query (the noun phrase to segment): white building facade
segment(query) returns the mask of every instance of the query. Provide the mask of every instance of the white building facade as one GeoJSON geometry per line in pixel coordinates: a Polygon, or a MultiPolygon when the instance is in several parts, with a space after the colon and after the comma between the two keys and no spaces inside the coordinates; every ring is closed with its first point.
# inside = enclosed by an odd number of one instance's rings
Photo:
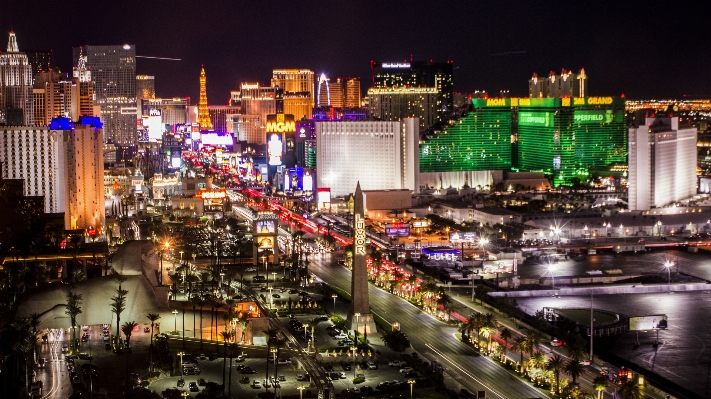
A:
{"type": "Polygon", "coordinates": [[[629,129],[628,149],[629,159],[629,177],[628,186],[629,210],[648,210],[652,208],[660,207],[694,196],[696,192],[696,175],[697,153],[696,147],[697,135],[697,129],[680,123],[677,116],[669,118],[645,118],[645,124],[629,129]]]}
{"type": "Polygon", "coordinates": [[[359,181],[364,190],[408,189],[414,191],[416,187],[419,152],[419,122],[417,118],[405,118],[398,122],[370,121],[331,121],[314,123],[317,143],[317,188],[331,188],[331,195],[340,196],[352,193],[359,181]]]}
{"type": "Polygon", "coordinates": [[[21,179],[25,181],[24,187],[26,196],[44,196],[44,213],[60,213],[65,211],[66,203],[65,193],[66,171],[65,167],[66,159],[66,144],[64,140],[64,131],[38,127],[19,127],[8,126],[0,128],[0,157],[3,161],[2,166],[2,174],[4,178],[13,179],[21,179]]]}

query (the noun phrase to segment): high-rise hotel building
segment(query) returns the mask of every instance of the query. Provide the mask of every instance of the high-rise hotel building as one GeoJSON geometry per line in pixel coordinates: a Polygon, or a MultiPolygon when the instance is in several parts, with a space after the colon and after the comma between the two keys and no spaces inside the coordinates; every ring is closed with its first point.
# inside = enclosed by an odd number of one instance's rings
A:
{"type": "Polygon", "coordinates": [[[137,115],[136,86],[136,51],[134,45],[89,45],[73,49],[73,59],[78,66],[82,57],[87,69],[91,71],[91,78],[95,84],[94,88],[96,103],[100,108],[101,119],[104,124],[104,139],[121,146],[134,146],[137,142],[136,119],[137,115]]]}
{"type": "Polygon", "coordinates": [[[15,33],[10,31],[6,53],[0,53],[0,122],[12,125],[31,125],[35,123],[33,92],[33,71],[26,54],[20,52],[15,33]]]}
{"type": "Polygon", "coordinates": [[[419,131],[422,132],[433,125],[437,120],[437,105],[439,94],[436,88],[420,87],[395,87],[391,88],[372,88],[368,90],[368,110],[371,117],[386,121],[398,121],[403,118],[418,118],[419,124],[419,131]]]}
{"type": "Polygon", "coordinates": [[[335,196],[345,195],[353,192],[359,180],[362,188],[367,190],[406,189],[415,190],[418,159],[419,131],[417,118],[405,118],[397,122],[375,121],[315,121],[315,132],[318,151],[316,150],[317,188],[331,188],[331,194],[335,196]]]}
{"type": "Polygon", "coordinates": [[[271,86],[275,87],[279,87],[283,89],[284,108],[283,113],[294,115],[297,121],[303,118],[310,119],[312,116],[312,112],[315,102],[314,77],[314,72],[306,69],[274,69],[271,81],[271,86]]]}
{"type": "Polygon", "coordinates": [[[629,128],[629,154],[628,205],[630,210],[647,210],[668,205],[675,202],[692,197],[696,194],[697,129],[679,120],[679,117],[670,111],[658,116],[656,110],[641,110],[636,112],[634,126],[629,128]]]}
{"type": "Polygon", "coordinates": [[[103,141],[99,117],[83,117],[76,123],[71,123],[67,118],[56,118],[46,127],[0,126],[0,156],[4,161],[2,165],[2,176],[11,179],[21,179],[25,181],[24,189],[27,196],[44,196],[44,213],[65,213],[65,229],[74,229],[97,228],[105,223],[104,213],[103,164],[103,141]]]}

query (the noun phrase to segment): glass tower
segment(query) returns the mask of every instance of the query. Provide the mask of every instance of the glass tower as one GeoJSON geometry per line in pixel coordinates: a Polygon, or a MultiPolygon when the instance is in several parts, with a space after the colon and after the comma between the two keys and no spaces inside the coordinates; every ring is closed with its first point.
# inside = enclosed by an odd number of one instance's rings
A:
{"type": "Polygon", "coordinates": [[[126,44],[127,45],[117,45],[97,46],[89,45],[72,49],[75,64],[79,64],[79,57],[84,57],[84,63],[91,72],[91,77],[94,82],[95,104],[100,106],[101,113],[100,117],[104,125],[104,139],[121,146],[136,146],[137,138],[136,121],[137,117],[136,84],[136,57],[135,46],[126,44]]]}
{"type": "Polygon", "coordinates": [[[546,98],[512,99],[512,107],[516,102],[518,106],[518,142],[517,151],[518,167],[523,170],[545,172],[553,177],[553,185],[569,184],[576,177],[584,181],[588,178],[592,170],[600,170],[615,162],[626,162],[627,153],[626,134],[626,127],[624,115],[624,99],[609,97],[582,97],[578,98],[546,98]]]}
{"type": "Polygon", "coordinates": [[[473,110],[440,133],[438,136],[420,145],[420,172],[444,172],[490,170],[509,170],[512,165],[511,137],[512,133],[512,111],[510,99],[473,99],[473,110]]]}

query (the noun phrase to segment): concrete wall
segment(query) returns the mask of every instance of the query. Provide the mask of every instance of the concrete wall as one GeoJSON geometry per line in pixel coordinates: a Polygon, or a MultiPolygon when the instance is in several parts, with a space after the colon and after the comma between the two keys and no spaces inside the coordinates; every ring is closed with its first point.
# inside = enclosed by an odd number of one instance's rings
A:
{"type": "MultiPolygon", "coordinates": [[[[618,294],[655,293],[668,292],[669,286],[665,284],[663,285],[621,285],[598,287],[565,287],[553,290],[506,291],[492,292],[488,295],[495,297],[542,297],[546,296],[549,297],[555,294],[562,296],[577,296],[595,294],[595,295],[618,294]]],[[[704,283],[692,283],[688,284],[675,284],[671,285],[671,291],[675,292],[696,291],[705,291],[711,289],[711,285],[704,283]]]]}

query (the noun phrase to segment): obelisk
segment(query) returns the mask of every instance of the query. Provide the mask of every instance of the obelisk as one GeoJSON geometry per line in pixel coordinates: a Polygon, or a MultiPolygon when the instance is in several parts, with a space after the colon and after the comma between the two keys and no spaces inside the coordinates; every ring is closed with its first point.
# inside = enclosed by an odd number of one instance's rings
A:
{"type": "Polygon", "coordinates": [[[353,227],[354,235],[351,292],[351,307],[347,317],[346,325],[352,330],[356,330],[361,334],[366,333],[370,334],[376,332],[376,327],[369,306],[368,279],[368,272],[366,262],[366,236],[363,193],[358,182],[354,196],[354,221],[353,227]]]}

